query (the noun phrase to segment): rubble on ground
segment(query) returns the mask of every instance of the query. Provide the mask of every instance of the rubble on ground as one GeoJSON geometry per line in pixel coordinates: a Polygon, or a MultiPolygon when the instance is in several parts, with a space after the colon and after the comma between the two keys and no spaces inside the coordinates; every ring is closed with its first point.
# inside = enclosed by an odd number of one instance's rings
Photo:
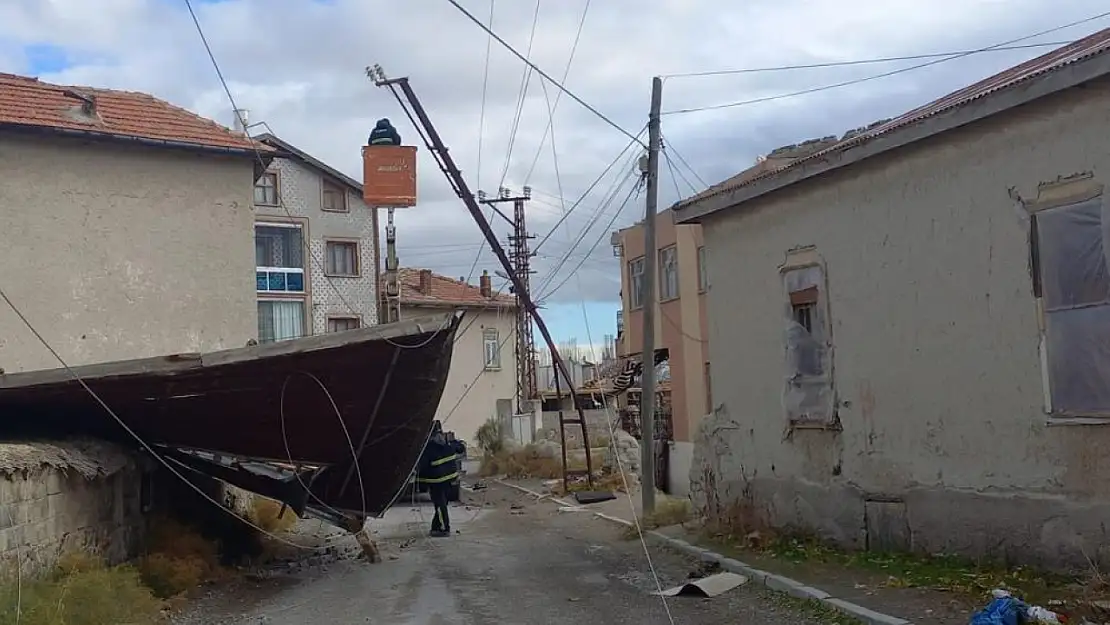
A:
{"type": "Polygon", "coordinates": [[[604,467],[613,472],[623,471],[631,483],[638,482],[641,468],[641,455],[640,442],[629,433],[621,429],[615,429],[613,438],[605,456],[604,467]]]}

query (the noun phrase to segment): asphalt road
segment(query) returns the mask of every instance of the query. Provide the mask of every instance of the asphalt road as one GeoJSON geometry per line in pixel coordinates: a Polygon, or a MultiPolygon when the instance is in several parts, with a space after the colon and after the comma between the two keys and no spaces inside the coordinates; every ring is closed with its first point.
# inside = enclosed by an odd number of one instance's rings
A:
{"type": "MultiPolygon", "coordinates": [[[[492,484],[488,489],[467,495],[469,505],[452,509],[456,535],[449,538],[426,539],[431,506],[421,505],[399,507],[373,526],[386,559],[380,565],[351,560],[294,568],[296,574],[215,590],[174,621],[180,625],[215,624],[319,625],[369,623],[400,625],[495,624],[550,625],[594,623],[647,625],[671,623],[660,597],[649,594],[658,588],[640,541],[626,539],[621,529],[585,513],[558,511],[558,507],[492,484]]],[[[679,597],[666,600],[674,623],[723,623],[812,625],[833,622],[825,614],[750,584],[713,599],[679,597]]],[[[684,556],[650,545],[655,572],[664,588],[684,582],[700,565],[684,556]]]]}

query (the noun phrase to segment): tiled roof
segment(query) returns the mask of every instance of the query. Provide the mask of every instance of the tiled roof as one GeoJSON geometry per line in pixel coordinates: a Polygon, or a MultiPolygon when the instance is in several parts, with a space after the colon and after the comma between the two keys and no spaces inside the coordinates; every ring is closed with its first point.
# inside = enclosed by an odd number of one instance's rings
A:
{"type": "Polygon", "coordinates": [[[498,306],[515,306],[515,298],[507,293],[496,294],[490,298],[484,297],[481,293],[480,287],[455,279],[433,273],[430,274],[430,288],[427,294],[420,289],[420,269],[412,268],[400,268],[398,272],[401,303],[415,305],[429,305],[473,307],[498,306]]]}
{"type": "Polygon", "coordinates": [[[809,162],[826,158],[832,154],[865,144],[879,137],[922,121],[934,116],[971,103],[984,97],[1058,70],[1072,64],[1110,51],[1110,29],[1104,29],[1096,33],[999,73],[890,120],[840,141],[831,146],[804,157],[792,160],[777,168],[753,167],[721,183],[676,204],[675,208],[679,210],[704,199],[765,180],[809,162]]]}
{"type": "Polygon", "coordinates": [[[0,126],[37,127],[80,131],[108,136],[160,140],[208,147],[253,150],[257,144],[219,124],[144,93],[92,88],[54,85],[29,77],[0,73],[0,126]],[[95,113],[90,116],[81,109],[89,97],[94,103],[95,113]]]}

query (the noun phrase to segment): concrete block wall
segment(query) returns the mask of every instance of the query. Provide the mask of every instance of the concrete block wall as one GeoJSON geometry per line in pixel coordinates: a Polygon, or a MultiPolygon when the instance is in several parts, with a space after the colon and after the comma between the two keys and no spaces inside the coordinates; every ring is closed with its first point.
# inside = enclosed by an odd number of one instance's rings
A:
{"type": "Polygon", "coordinates": [[[113,565],[135,556],[141,544],[144,525],[141,498],[141,473],[137,468],[128,467],[110,475],[87,479],[75,471],[67,472],[46,465],[40,469],[0,473],[0,567],[14,567],[17,556],[22,575],[34,575],[48,572],[62,555],[71,551],[83,551],[97,554],[113,565]]]}
{"type": "MultiPolygon", "coordinates": [[[[592,446],[595,446],[601,436],[610,437],[609,420],[611,415],[610,411],[593,409],[595,410],[584,410],[587,427],[592,446]]],[[[546,438],[559,442],[559,413],[555,411],[544,411],[542,415],[543,433],[535,438],[546,438]]],[[[567,440],[571,447],[580,444],[581,438],[581,427],[577,424],[567,424],[566,429],[567,440]]],[[[576,417],[574,410],[567,410],[563,412],[565,418],[572,418],[576,417]]],[[[614,419],[615,414],[611,414],[614,419]]]]}

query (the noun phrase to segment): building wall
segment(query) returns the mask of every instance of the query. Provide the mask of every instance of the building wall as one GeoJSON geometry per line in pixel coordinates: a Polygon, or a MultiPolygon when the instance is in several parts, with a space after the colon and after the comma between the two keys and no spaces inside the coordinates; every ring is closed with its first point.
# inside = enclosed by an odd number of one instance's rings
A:
{"type": "Polygon", "coordinates": [[[764,515],[775,524],[803,527],[847,545],[998,556],[1041,563],[1086,565],[1085,555],[1106,560],[1104,520],[1110,512],[1110,430],[1107,425],[1049,424],[1038,348],[1039,330],[1029,266],[1028,224],[1009,193],[1035,199],[1038,183],[1090,170],[1103,183],[1110,181],[1110,88],[1105,82],[1063,94],[819,178],[703,221],[712,279],[708,300],[714,401],[719,409],[703,428],[691,475],[697,500],[711,512],[726,509],[764,515]],[[812,245],[825,264],[835,380],[841,429],[788,429],[783,406],[785,293],[779,271],[788,249],[812,245]]]}
{"type": "MultiPolygon", "coordinates": [[[[656,245],[659,251],[673,244],[678,249],[679,297],[656,304],[655,322],[657,348],[669,348],[674,441],[670,445],[668,493],[683,495],[689,491],[688,477],[693,455],[693,440],[701,419],[710,409],[707,403],[705,365],[710,360],[707,345],[708,333],[705,294],[699,290],[698,267],[698,248],[704,244],[701,225],[675,225],[672,211],[668,210],[657,215],[656,245]]],[[[642,353],[643,308],[632,310],[629,262],[644,256],[642,224],[620,231],[622,246],[622,312],[625,322],[623,345],[625,355],[642,353]]],[[[658,280],[656,286],[657,297],[661,296],[658,280]]]]}
{"type": "MultiPolygon", "coordinates": [[[[0,238],[0,264],[11,271],[2,288],[44,337],[70,365],[244,346],[256,334],[252,247],[252,162],[245,158],[236,159],[133,146],[0,134],[0,238]]],[[[58,363],[6,305],[0,306],[0,365],[7,373],[58,367],[58,363]]]]}
{"type": "MultiPolygon", "coordinates": [[[[515,316],[510,309],[472,309],[466,311],[456,338],[449,375],[436,416],[443,424],[446,431],[454,431],[456,436],[473,446],[478,428],[490,418],[498,416],[497,401],[507,399],[515,403],[516,385],[515,316]],[[501,369],[484,371],[484,331],[488,328],[496,329],[501,343],[501,369]]],[[[442,312],[442,308],[436,309],[402,304],[401,319],[442,312]]]]}
{"type": "Polygon", "coordinates": [[[373,212],[357,194],[347,193],[348,212],[322,211],[324,177],[319,171],[292,159],[274,159],[269,171],[278,171],[278,189],[283,207],[256,206],[257,221],[289,222],[290,215],[303,226],[310,250],[304,261],[306,277],[306,329],[315,334],[326,333],[328,316],[346,317],[355,316],[360,317],[362,326],[378,325],[378,310],[376,277],[377,257],[376,253],[377,235],[373,212]],[[360,277],[324,277],[325,249],[327,239],[359,240],[360,277]]]}
{"type": "MultiPolygon", "coordinates": [[[[18,565],[23,575],[35,575],[48,572],[62,555],[76,551],[98,554],[112,564],[118,564],[137,555],[145,525],[141,497],[141,474],[135,463],[128,462],[107,474],[99,473],[86,476],[72,467],[43,465],[15,470],[0,467],[0,572],[18,565]]],[[[0,445],[0,456],[4,456],[4,448],[13,446],[0,445]]]]}

